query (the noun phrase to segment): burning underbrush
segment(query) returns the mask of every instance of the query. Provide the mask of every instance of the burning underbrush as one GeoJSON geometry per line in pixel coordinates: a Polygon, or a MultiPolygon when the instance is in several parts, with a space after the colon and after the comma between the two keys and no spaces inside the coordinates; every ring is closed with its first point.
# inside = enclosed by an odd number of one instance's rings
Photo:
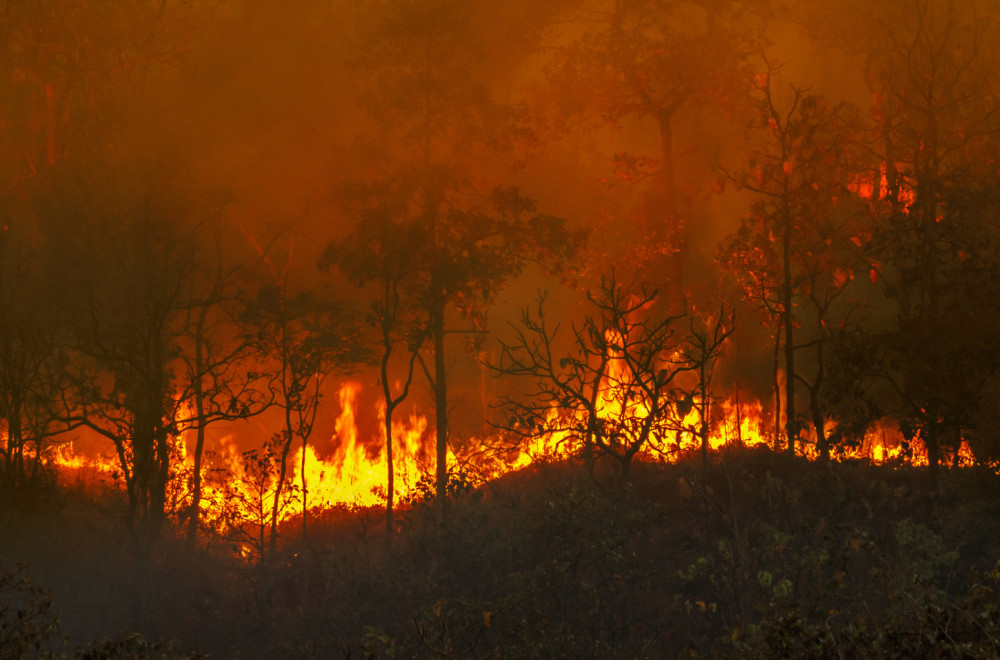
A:
{"type": "MultiPolygon", "coordinates": [[[[288,459],[290,470],[276,507],[277,461],[275,447],[271,444],[243,451],[232,434],[219,437],[203,458],[199,529],[206,540],[221,541],[244,557],[259,560],[267,549],[267,528],[275,511],[281,529],[306,528],[306,520],[335,518],[355,512],[372,512],[385,505],[387,471],[384,437],[365,437],[358,402],[360,385],[349,381],[339,389],[339,413],[332,438],[298,448],[288,459]]],[[[449,457],[450,488],[452,492],[485,487],[507,475],[537,464],[549,464],[579,457],[583,452],[584,421],[565,416],[555,408],[533,434],[498,435],[453,447],[449,457]]],[[[837,461],[864,461],[873,465],[926,467],[928,457],[918,434],[906,433],[892,419],[878,421],[859,432],[849,433],[831,423],[825,430],[828,438],[835,438],[831,457],[837,461]]],[[[415,413],[394,422],[394,501],[400,510],[433,499],[433,433],[425,416],[415,413]]],[[[774,428],[762,401],[735,396],[712,404],[707,447],[714,456],[736,449],[776,447],[774,428]]],[[[56,446],[47,456],[61,482],[90,490],[112,490],[122,487],[121,467],[116,456],[78,453],[71,442],[56,446]]],[[[636,456],[636,463],[668,464],[683,461],[701,451],[700,406],[692,406],[685,415],[678,414],[636,456]]],[[[169,484],[167,511],[180,524],[190,516],[193,454],[185,432],[173,441],[174,465],[169,484]]],[[[941,456],[944,467],[972,467],[976,461],[965,440],[958,448],[941,456]]],[[[798,454],[813,461],[818,458],[814,438],[804,431],[798,454]]],[[[610,398],[601,411],[609,419],[622,417],[610,398]]],[[[383,411],[376,411],[381,429],[383,411]]]]}

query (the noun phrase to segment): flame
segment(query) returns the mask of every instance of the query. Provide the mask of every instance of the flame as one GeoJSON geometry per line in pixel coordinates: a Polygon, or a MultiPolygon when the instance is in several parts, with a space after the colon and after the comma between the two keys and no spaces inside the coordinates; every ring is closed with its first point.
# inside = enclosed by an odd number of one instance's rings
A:
{"type": "MultiPolygon", "coordinates": [[[[358,408],[361,385],[354,381],[343,383],[338,394],[340,411],[334,422],[334,435],[296,449],[291,458],[283,500],[279,505],[279,522],[287,522],[301,515],[302,465],[305,470],[306,503],[310,510],[385,506],[387,473],[384,430],[384,405],[373,411],[380,424],[373,437],[363,437],[357,420],[366,413],[358,408]]],[[[200,514],[206,528],[226,537],[237,536],[240,553],[251,557],[253,545],[260,546],[273,509],[277,478],[274,458],[263,448],[243,452],[232,434],[216,439],[202,461],[204,473],[200,514]]],[[[500,444],[497,438],[473,439],[474,449],[461,456],[450,455],[451,468],[461,465],[474,468],[480,479],[494,479],[540,460],[559,460],[579,455],[583,418],[560,419],[561,411],[552,406],[542,427],[551,430],[532,434],[518,447],[500,452],[481,452],[480,447],[500,444]]],[[[771,446],[773,425],[761,400],[735,396],[710,403],[709,447],[716,453],[734,447],[771,446]]],[[[394,466],[394,502],[408,502],[416,496],[420,481],[430,475],[433,438],[427,418],[415,412],[393,420],[394,466]]],[[[870,426],[861,437],[836,444],[834,460],[863,460],[882,465],[927,466],[927,451],[919,435],[907,441],[894,421],[885,419],[870,426]]],[[[89,456],[77,451],[71,441],[50,447],[47,458],[62,476],[96,474],[108,484],[120,485],[121,468],[115,455],[89,456]]],[[[644,461],[674,461],[701,451],[700,401],[696,399],[681,421],[674,424],[669,438],[655,437],[652,445],[669,445],[674,451],[658,453],[648,446],[637,457],[644,461]]],[[[614,388],[626,379],[624,360],[614,356],[598,393],[598,416],[609,421],[620,415],[642,415],[646,410],[644,402],[624,401],[614,388]]],[[[171,440],[175,464],[168,499],[172,512],[179,515],[190,507],[193,458],[182,433],[171,440]]],[[[941,452],[943,466],[967,467],[976,462],[968,443],[963,440],[957,450],[941,452]]],[[[815,437],[805,434],[800,451],[806,457],[816,459],[815,437]]],[[[826,430],[829,435],[836,429],[832,422],[826,430]]],[[[85,484],[87,477],[76,477],[85,484]]]]}
{"type": "MultiPolygon", "coordinates": [[[[886,200],[889,196],[889,179],[887,165],[883,163],[878,172],[864,172],[852,174],[847,184],[847,189],[862,199],[871,200],[886,200]]],[[[915,199],[914,191],[903,183],[897,192],[898,200],[905,206],[909,206],[915,199]]],[[[897,164],[896,171],[900,173],[903,169],[901,164],[897,164]]]]}
{"type": "MultiPolygon", "coordinates": [[[[306,447],[305,470],[309,501],[321,509],[340,505],[364,507],[385,505],[388,465],[386,457],[384,430],[376,442],[365,442],[359,438],[356,416],[356,401],[360,387],[359,383],[347,382],[341,388],[339,394],[341,413],[335,423],[337,447],[332,456],[326,459],[320,457],[312,445],[306,447]]],[[[405,421],[393,421],[394,464],[394,501],[399,501],[410,496],[421,477],[427,425],[426,418],[412,413],[405,421]]],[[[295,454],[293,479],[301,482],[302,448],[295,454]]],[[[378,410],[379,428],[384,429],[385,409],[383,404],[378,410]]]]}

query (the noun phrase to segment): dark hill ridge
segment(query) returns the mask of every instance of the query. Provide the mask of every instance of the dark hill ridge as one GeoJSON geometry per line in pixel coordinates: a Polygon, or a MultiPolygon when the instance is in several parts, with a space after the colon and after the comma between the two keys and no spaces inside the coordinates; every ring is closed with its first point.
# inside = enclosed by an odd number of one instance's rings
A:
{"type": "Polygon", "coordinates": [[[119,504],[72,489],[53,491],[30,508],[6,513],[0,538],[0,561],[8,573],[0,602],[27,604],[20,621],[12,608],[0,613],[0,658],[19,641],[68,656],[135,657],[204,653],[214,657],[837,657],[994,657],[999,636],[1000,477],[971,469],[945,471],[937,498],[927,496],[925,474],[919,469],[812,463],[761,450],[721,454],[702,476],[700,462],[635,465],[630,484],[623,487],[610,475],[588,476],[578,464],[540,464],[455,498],[442,514],[421,503],[399,514],[399,534],[387,545],[379,511],[333,512],[317,519],[304,539],[290,524],[278,554],[254,566],[236,557],[230,548],[210,542],[194,549],[168,536],[146,561],[131,554],[119,504]]]}

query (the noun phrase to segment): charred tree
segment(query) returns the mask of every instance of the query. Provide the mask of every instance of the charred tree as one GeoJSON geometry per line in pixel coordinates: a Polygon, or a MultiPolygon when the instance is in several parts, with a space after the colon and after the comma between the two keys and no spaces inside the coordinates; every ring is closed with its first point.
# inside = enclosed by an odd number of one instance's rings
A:
{"type": "Polygon", "coordinates": [[[715,365],[723,353],[723,345],[735,330],[732,310],[723,305],[717,316],[702,319],[697,322],[693,316],[689,320],[689,331],[685,337],[679,358],[674,360],[680,370],[689,371],[695,376],[695,382],[687,388],[690,396],[686,398],[697,412],[698,424],[694,434],[699,439],[702,462],[703,480],[707,472],[710,445],[711,413],[713,398],[712,379],[715,365]]]}

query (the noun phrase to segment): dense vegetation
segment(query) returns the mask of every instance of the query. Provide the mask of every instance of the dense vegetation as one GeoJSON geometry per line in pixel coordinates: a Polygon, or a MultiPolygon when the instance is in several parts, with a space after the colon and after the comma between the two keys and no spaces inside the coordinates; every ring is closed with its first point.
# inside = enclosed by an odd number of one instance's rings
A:
{"type": "Polygon", "coordinates": [[[398,515],[402,532],[387,544],[378,511],[330,512],[305,537],[289,538],[276,555],[250,565],[222,547],[192,549],[171,536],[158,548],[148,572],[140,571],[124,546],[118,519],[125,507],[118,493],[96,499],[76,489],[52,491],[43,504],[4,518],[0,558],[29,558],[31,563],[6,573],[1,583],[0,657],[79,655],[83,657],[464,657],[631,657],[996,657],[1000,614],[994,591],[1000,587],[1000,484],[993,473],[968,469],[943,473],[946,495],[934,500],[924,495],[924,475],[913,469],[807,462],[762,450],[724,451],[702,477],[700,462],[635,465],[632,484],[623,488],[599,473],[594,480],[572,464],[542,464],[453,499],[442,516],[421,503],[398,515]]]}
{"type": "Polygon", "coordinates": [[[207,654],[217,657],[551,657],[998,656],[996,500],[1000,410],[1000,30],[989,0],[838,0],[826,3],[711,0],[120,0],[0,0],[0,656],[207,654]],[[364,487],[382,510],[317,507],[319,478],[306,479],[308,452],[342,461],[347,448],[364,464],[380,459],[377,485],[364,487]],[[119,488],[105,492],[53,485],[81,454],[108,456],[119,488]],[[472,466],[526,460],[525,445],[542,446],[540,464],[496,479],[512,464],[466,479],[472,466]],[[876,454],[901,458],[882,467],[833,459],[876,454]],[[960,452],[974,468],[952,469],[960,452]],[[714,454],[712,443],[742,448],[714,454]]]}

